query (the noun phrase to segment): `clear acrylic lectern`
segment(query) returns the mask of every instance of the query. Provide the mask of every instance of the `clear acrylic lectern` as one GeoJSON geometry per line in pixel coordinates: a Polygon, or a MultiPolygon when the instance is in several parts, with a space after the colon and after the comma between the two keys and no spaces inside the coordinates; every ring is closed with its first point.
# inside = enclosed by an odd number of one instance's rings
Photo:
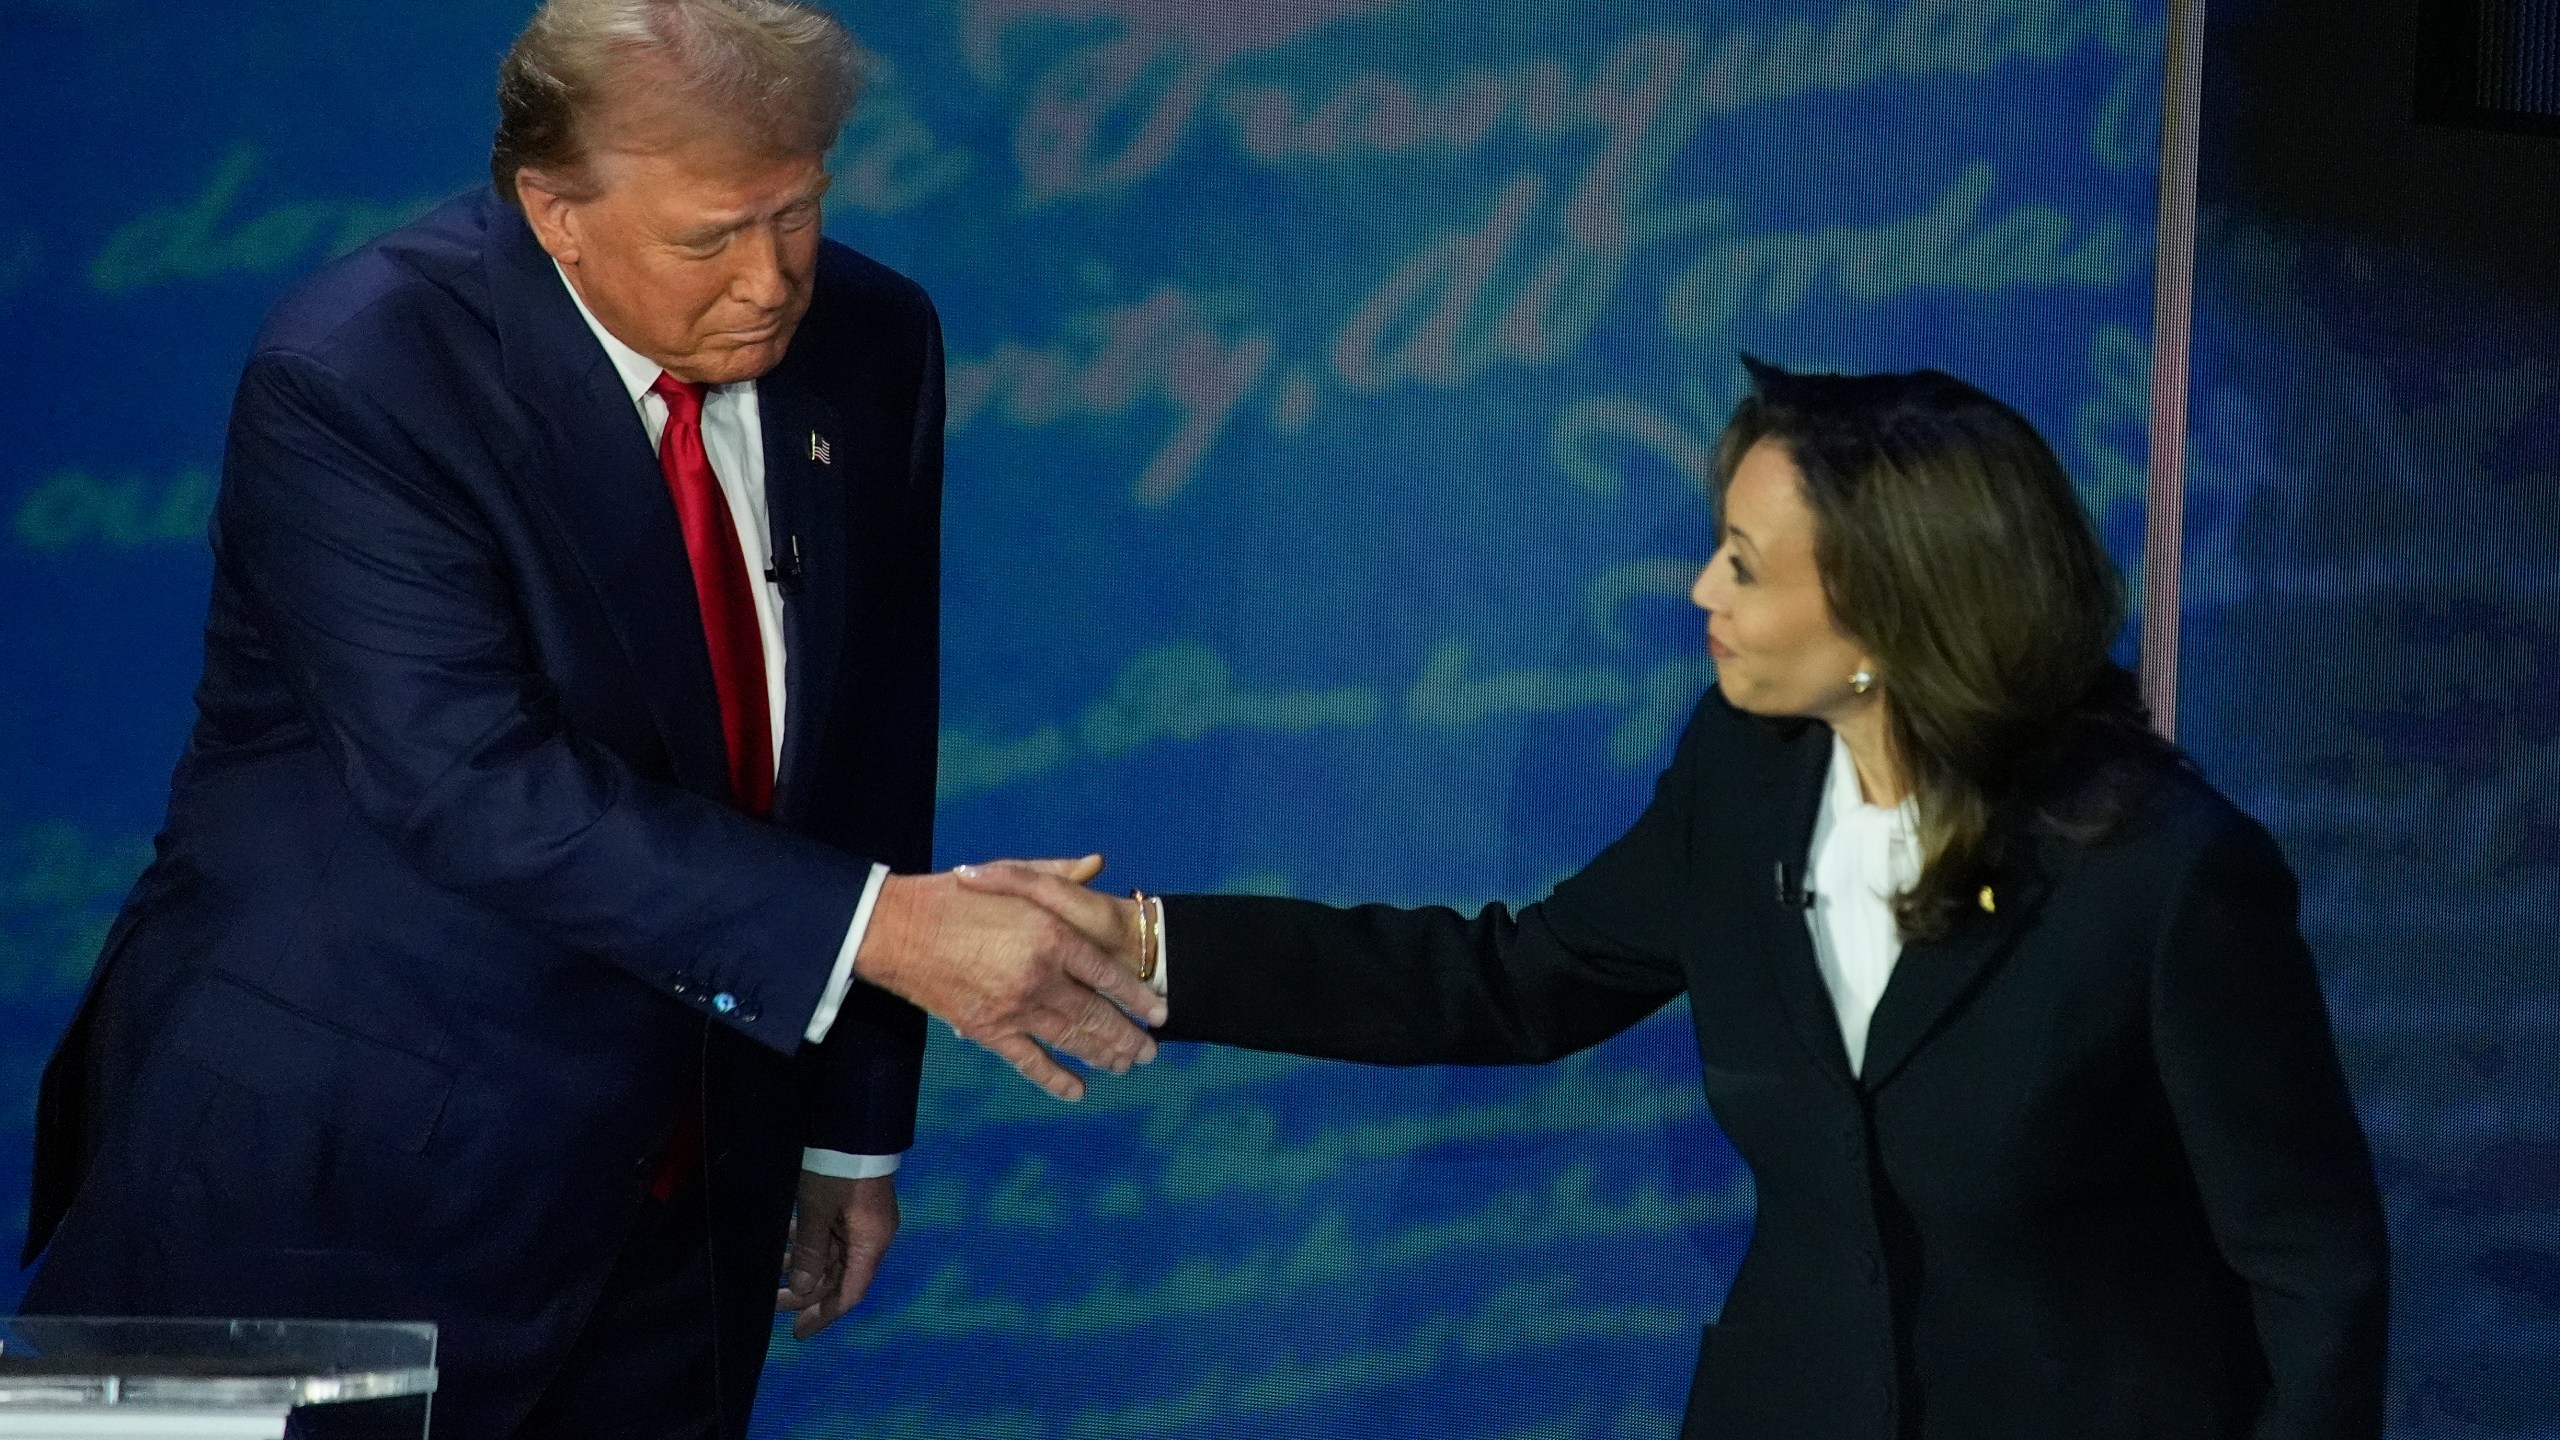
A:
{"type": "Polygon", "coordinates": [[[146,1440],[281,1440],[289,1412],[299,1407],[392,1402],[402,1432],[423,1437],[428,1396],[436,1385],[434,1325],[417,1323],[239,1320],[28,1318],[0,1321],[0,1436],[12,1440],[146,1440]]]}

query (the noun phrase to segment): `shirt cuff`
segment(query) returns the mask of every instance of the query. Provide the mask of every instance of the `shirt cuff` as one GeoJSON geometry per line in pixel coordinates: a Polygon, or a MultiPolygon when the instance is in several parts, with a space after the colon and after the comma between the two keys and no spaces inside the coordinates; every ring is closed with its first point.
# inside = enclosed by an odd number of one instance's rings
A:
{"type": "Polygon", "coordinates": [[[898,1171],[902,1160],[902,1155],[859,1155],[818,1148],[804,1148],[802,1166],[804,1171],[836,1178],[853,1179],[867,1179],[884,1177],[898,1171]]]}
{"type": "Polygon", "coordinates": [[[1162,908],[1159,903],[1158,911],[1156,968],[1147,982],[1158,997],[1169,1000],[1169,974],[1170,958],[1169,919],[1163,916],[1162,908]]]}
{"type": "Polygon", "coordinates": [[[889,872],[885,865],[875,862],[839,952],[834,969],[804,1033],[805,1040],[813,1044],[823,1042],[836,1019],[854,976],[854,962],[872,917],[883,883],[889,872]]]}

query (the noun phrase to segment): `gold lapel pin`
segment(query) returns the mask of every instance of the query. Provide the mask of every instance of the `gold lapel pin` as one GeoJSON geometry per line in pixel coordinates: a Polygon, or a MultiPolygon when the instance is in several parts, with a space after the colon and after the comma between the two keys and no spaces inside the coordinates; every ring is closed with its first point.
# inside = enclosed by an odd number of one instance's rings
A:
{"type": "Polygon", "coordinates": [[[1992,886],[1986,885],[1979,890],[1978,902],[1982,911],[1987,914],[1996,913],[1996,905],[1994,892],[1992,886]]]}
{"type": "Polygon", "coordinates": [[[809,438],[809,458],[819,464],[832,466],[832,450],[830,442],[813,430],[809,438]]]}

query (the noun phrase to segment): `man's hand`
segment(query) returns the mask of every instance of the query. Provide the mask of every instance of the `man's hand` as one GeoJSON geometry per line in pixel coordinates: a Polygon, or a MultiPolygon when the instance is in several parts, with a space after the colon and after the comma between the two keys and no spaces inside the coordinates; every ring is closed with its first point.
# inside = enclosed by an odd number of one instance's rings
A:
{"type": "Polygon", "coordinates": [[[793,1313],[792,1335],[805,1341],[861,1301],[901,1221],[892,1176],[852,1179],[802,1172],[785,1263],[787,1286],[777,1292],[776,1313],[793,1313]]]}
{"type": "MultiPolygon", "coordinates": [[[[1030,900],[967,888],[951,875],[889,878],[885,880],[855,964],[855,974],[947,1021],[957,1033],[999,1054],[1035,1083],[1066,1101],[1082,1098],[1084,1083],[1050,1057],[1046,1045],[1118,1074],[1155,1058],[1155,1043],[1130,1018],[1162,1024],[1165,1004],[1089,935],[1030,900]]],[[[1099,856],[1076,861],[1020,862],[1062,885],[1077,885],[1100,872],[1099,856]]]]}
{"type": "Polygon", "coordinates": [[[983,865],[958,867],[954,873],[964,887],[983,893],[1027,900],[1044,909],[1110,955],[1123,968],[1135,976],[1144,966],[1140,920],[1135,900],[1095,892],[1086,884],[1099,870],[1084,871],[1053,861],[995,861],[983,865]]]}

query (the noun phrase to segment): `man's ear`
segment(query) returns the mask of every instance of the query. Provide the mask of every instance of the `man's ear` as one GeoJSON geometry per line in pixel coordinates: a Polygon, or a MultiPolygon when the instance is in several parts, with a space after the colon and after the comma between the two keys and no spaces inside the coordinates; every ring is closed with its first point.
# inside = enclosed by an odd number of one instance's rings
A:
{"type": "Polygon", "coordinates": [[[517,171],[516,186],[520,206],[541,247],[556,261],[565,266],[574,266],[579,261],[579,247],[574,219],[575,204],[554,187],[556,182],[531,166],[517,171]]]}

